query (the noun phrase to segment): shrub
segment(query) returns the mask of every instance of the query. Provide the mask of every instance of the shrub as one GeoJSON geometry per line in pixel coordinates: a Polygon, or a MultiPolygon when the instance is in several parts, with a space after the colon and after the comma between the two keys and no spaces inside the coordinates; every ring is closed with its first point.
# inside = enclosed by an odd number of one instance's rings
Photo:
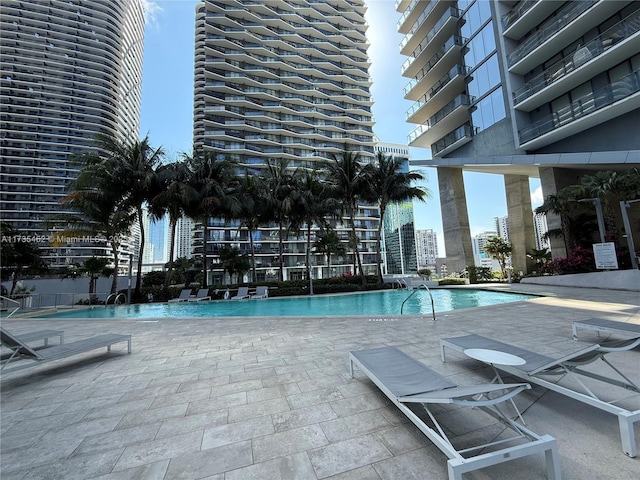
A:
{"type": "Polygon", "coordinates": [[[595,271],[595,261],[592,249],[581,247],[576,247],[575,249],[571,250],[566,258],[559,258],[552,261],[550,269],[555,274],[561,275],[565,274],[584,273],[595,271]]]}
{"type": "Polygon", "coordinates": [[[454,285],[465,285],[466,283],[464,278],[458,278],[448,277],[438,281],[439,286],[454,285]]]}

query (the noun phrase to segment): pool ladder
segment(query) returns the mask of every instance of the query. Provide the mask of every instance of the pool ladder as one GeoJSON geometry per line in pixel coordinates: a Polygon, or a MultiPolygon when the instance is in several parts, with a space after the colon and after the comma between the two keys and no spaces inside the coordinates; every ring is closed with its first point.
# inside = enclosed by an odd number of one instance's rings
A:
{"type": "Polygon", "coordinates": [[[401,306],[400,314],[402,315],[403,313],[403,309],[404,305],[419,289],[424,288],[428,293],[430,297],[432,310],[432,316],[434,321],[436,321],[436,316],[435,311],[434,300],[431,292],[429,288],[424,284],[420,284],[417,289],[413,289],[412,293],[404,300],[401,306]]]}
{"type": "Polygon", "coordinates": [[[114,298],[113,302],[113,306],[117,304],[119,299],[120,299],[120,303],[125,303],[126,299],[126,295],[123,293],[113,293],[108,296],[105,302],[105,309],[109,304],[110,298],[114,298]]]}

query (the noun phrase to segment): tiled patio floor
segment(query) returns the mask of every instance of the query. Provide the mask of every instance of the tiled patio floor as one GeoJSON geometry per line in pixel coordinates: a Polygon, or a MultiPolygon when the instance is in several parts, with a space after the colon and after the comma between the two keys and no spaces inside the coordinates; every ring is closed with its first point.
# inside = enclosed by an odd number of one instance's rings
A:
{"type": "MultiPolygon", "coordinates": [[[[348,351],[393,344],[459,383],[489,382],[491,374],[477,362],[453,353],[446,364],[439,359],[439,338],[476,332],[551,355],[570,352],[598,338],[585,332],[577,344],[571,337],[571,321],[597,316],[618,321],[640,316],[639,292],[527,285],[502,286],[550,296],[522,302],[439,314],[436,323],[429,317],[354,317],[155,319],[151,321],[19,319],[3,320],[3,326],[16,334],[46,328],[64,329],[66,342],[106,332],[133,334],[133,353],[127,356],[124,344],[115,346],[110,354],[99,351],[4,376],[1,385],[1,479],[213,479],[217,480],[324,479],[364,480],[447,479],[446,458],[360,372],[349,378],[348,351]]],[[[540,434],[549,434],[557,438],[563,479],[637,479],[640,475],[640,458],[627,458],[621,450],[617,418],[538,387],[519,395],[517,401],[529,428],[540,434]]],[[[544,479],[544,459],[541,454],[468,474],[464,479],[544,479]]],[[[497,425],[479,412],[450,411],[445,424],[463,437],[499,431],[497,425]]],[[[640,351],[631,351],[613,358],[633,380],[640,381],[640,351]]]]}

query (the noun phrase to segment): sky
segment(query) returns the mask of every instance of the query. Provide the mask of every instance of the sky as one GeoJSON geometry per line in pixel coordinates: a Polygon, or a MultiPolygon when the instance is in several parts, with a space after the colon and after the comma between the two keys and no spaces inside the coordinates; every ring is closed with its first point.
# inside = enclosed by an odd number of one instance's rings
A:
{"type": "MultiPolygon", "coordinates": [[[[145,32],[141,116],[141,137],[148,134],[152,145],[163,147],[169,160],[177,159],[181,153],[191,151],[193,120],[193,86],[194,62],[195,0],[143,0],[146,4],[147,17],[145,32]]],[[[366,0],[368,11],[366,17],[369,27],[367,34],[370,43],[369,54],[372,65],[369,70],[373,81],[371,92],[373,97],[374,133],[384,142],[406,145],[408,134],[417,126],[405,122],[405,113],[414,103],[404,99],[402,91],[410,79],[401,76],[400,69],[406,57],[399,53],[399,44],[404,36],[396,31],[396,24],[401,15],[395,11],[395,0],[366,0]]],[[[464,172],[471,235],[476,235],[482,232],[495,230],[493,218],[507,215],[504,181],[501,175],[464,172]]],[[[445,255],[442,222],[438,192],[436,168],[419,168],[427,180],[420,185],[431,193],[427,202],[414,202],[414,221],[416,229],[433,229],[438,235],[439,255],[445,255]]],[[[543,203],[539,181],[533,178],[530,182],[533,208],[543,203]]],[[[411,148],[411,160],[431,159],[430,150],[411,148]]]]}

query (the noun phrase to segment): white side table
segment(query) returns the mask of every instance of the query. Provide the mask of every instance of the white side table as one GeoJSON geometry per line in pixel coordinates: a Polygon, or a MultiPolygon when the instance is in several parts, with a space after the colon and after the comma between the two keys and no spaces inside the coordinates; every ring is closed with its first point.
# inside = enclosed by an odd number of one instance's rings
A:
{"type": "MultiPolygon", "coordinates": [[[[503,384],[504,383],[495,365],[504,365],[513,366],[522,365],[526,363],[524,359],[518,356],[509,353],[496,350],[474,348],[476,349],[465,349],[464,354],[469,357],[491,365],[495,375],[491,383],[497,382],[503,384]]],[[[520,412],[516,406],[513,399],[509,399],[516,411],[519,418],[523,425],[527,425],[522,417],[520,412]]]]}

